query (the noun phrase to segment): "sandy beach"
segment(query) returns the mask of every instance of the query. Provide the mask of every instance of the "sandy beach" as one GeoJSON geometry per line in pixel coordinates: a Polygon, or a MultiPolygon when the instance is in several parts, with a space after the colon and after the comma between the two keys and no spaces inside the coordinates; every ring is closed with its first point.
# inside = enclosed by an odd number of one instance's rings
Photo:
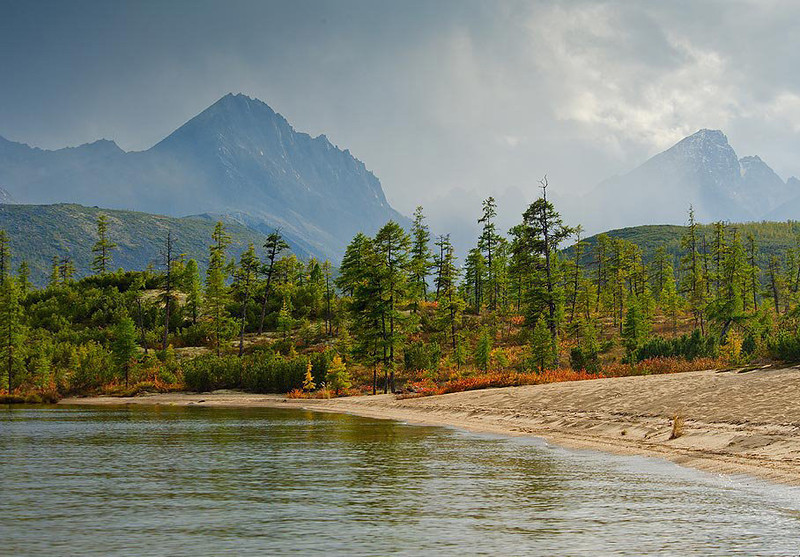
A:
{"type": "Polygon", "coordinates": [[[63,399],[61,405],[108,405],[131,404],[303,408],[430,425],[450,426],[475,431],[514,435],[534,435],[565,446],[665,458],[680,464],[718,473],[751,475],[777,482],[800,485],[800,368],[754,370],[742,373],[706,371],[677,374],[619,378],[473,391],[430,397],[399,400],[393,395],[354,397],[327,400],[287,399],[281,396],[248,394],[235,392],[154,394],[129,398],[101,397],[63,399]],[[670,440],[674,416],[684,418],[683,435],[670,440]]]}

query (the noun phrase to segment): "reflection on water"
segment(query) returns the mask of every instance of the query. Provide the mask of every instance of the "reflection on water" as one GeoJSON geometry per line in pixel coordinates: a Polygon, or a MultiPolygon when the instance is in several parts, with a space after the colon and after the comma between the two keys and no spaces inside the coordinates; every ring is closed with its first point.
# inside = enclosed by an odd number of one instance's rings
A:
{"type": "Polygon", "coordinates": [[[699,473],[660,461],[563,450],[532,439],[511,439],[341,415],[264,409],[156,408],[73,409],[59,408],[0,409],[0,554],[28,555],[125,554],[283,554],[292,552],[344,554],[725,555],[791,555],[800,552],[800,490],[699,473]]]}

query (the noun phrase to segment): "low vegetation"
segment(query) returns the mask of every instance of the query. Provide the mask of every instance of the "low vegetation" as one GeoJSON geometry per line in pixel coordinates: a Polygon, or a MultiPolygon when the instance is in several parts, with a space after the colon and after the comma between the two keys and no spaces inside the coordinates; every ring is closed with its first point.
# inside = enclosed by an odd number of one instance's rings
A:
{"type": "Polygon", "coordinates": [[[646,250],[621,235],[600,235],[585,243],[580,228],[567,226],[548,199],[545,179],[541,197],[526,209],[519,224],[503,235],[496,228],[494,199],[484,201],[477,242],[460,265],[447,235],[432,238],[420,207],[410,233],[390,221],[372,237],[359,233],[349,245],[337,274],[329,262],[297,259],[277,230],[257,249],[253,244],[231,258],[231,238],[222,222],[209,235],[205,274],[195,260],[182,255],[176,243],[182,229],[164,230],[160,264],[143,270],[113,271],[117,242],[115,221],[98,211],[91,263],[78,280],[75,262],[63,252],[53,253],[47,287],[34,287],[24,249],[14,253],[5,232],[0,232],[0,402],[48,402],[69,394],[131,395],[151,391],[239,389],[259,393],[288,393],[293,397],[326,397],[394,392],[409,397],[495,387],[698,370],[800,360],[800,236],[778,253],[760,253],[759,231],[771,237],[795,226],[696,224],[690,209],[687,227],[669,228],[662,246],[649,230],[646,250]]]}

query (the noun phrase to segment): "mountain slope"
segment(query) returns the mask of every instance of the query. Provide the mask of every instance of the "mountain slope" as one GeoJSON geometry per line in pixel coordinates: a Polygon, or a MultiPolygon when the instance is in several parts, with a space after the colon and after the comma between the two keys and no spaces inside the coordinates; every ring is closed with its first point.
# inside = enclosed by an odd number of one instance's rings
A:
{"type": "MultiPolygon", "coordinates": [[[[656,250],[663,246],[669,255],[673,256],[675,271],[678,272],[679,259],[685,252],[681,246],[681,239],[687,231],[687,227],[678,225],[644,225],[611,230],[602,233],[613,238],[620,238],[638,245],[641,249],[646,263],[650,262],[656,254],[656,250]]],[[[771,255],[782,256],[791,248],[795,248],[800,230],[800,221],[790,222],[754,222],[729,224],[729,239],[731,229],[736,228],[742,240],[749,234],[753,234],[759,252],[758,257],[760,264],[765,265],[771,255]]],[[[595,249],[600,233],[583,240],[588,244],[584,251],[583,264],[587,266],[594,265],[595,249]]],[[[710,247],[713,231],[713,225],[699,225],[699,234],[705,236],[710,247]]],[[[573,256],[573,245],[562,251],[568,258],[573,256]]]]}
{"type": "MultiPolygon", "coordinates": [[[[160,269],[160,255],[168,230],[172,231],[177,252],[197,260],[201,268],[207,267],[208,249],[216,219],[208,217],[175,218],[137,212],[101,209],[71,204],[52,205],[0,205],[0,228],[9,234],[12,253],[12,266],[14,270],[24,258],[31,269],[32,281],[41,285],[48,281],[53,256],[71,256],[79,277],[89,274],[93,256],[91,249],[96,240],[96,219],[101,212],[109,217],[109,238],[119,246],[113,253],[112,267],[130,270],[143,270],[151,264],[160,269]]],[[[232,238],[230,256],[238,256],[251,241],[258,248],[264,244],[265,236],[234,222],[227,222],[227,229],[232,238]]],[[[301,256],[309,255],[294,243],[292,251],[301,256]]]]}
{"type": "Polygon", "coordinates": [[[103,140],[73,148],[47,151],[0,139],[0,182],[17,202],[33,204],[68,202],[161,213],[177,216],[202,213],[235,214],[237,219],[258,231],[269,232],[277,226],[308,245],[315,256],[338,258],[353,235],[360,231],[372,233],[390,218],[407,224],[407,220],[389,206],[378,179],[347,151],[334,146],[323,134],[315,138],[295,131],[285,119],[260,100],[228,94],[153,147],[143,152],[124,152],[114,142],[103,140]]]}
{"type": "Polygon", "coordinates": [[[723,133],[716,130],[700,130],[662,153],[658,154],[627,174],[611,178],[601,183],[583,198],[576,213],[591,229],[602,229],[656,222],[669,223],[684,223],[690,203],[698,220],[708,222],[720,220],[733,221],[759,220],[781,205],[800,194],[796,181],[785,182],[765,163],[758,157],[739,158],[723,133]]]}

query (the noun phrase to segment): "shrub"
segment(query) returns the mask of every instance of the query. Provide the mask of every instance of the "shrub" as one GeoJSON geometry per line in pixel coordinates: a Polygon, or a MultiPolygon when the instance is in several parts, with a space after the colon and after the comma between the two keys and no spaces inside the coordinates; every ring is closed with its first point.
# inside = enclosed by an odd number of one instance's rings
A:
{"type": "Polygon", "coordinates": [[[718,353],[718,346],[715,338],[711,336],[703,337],[699,330],[695,330],[689,335],[683,335],[677,338],[667,339],[660,337],[651,338],[636,350],[635,362],[656,358],[667,358],[676,357],[691,360],[699,358],[715,358],[718,353]]]}
{"type": "Polygon", "coordinates": [[[220,389],[240,388],[242,380],[242,360],[235,356],[202,355],[188,361],[183,364],[184,381],[187,388],[194,391],[203,392],[220,389]]]}
{"type": "Polygon", "coordinates": [[[404,352],[404,365],[407,370],[412,371],[435,369],[438,365],[441,357],[441,350],[440,346],[437,342],[425,343],[421,341],[416,341],[407,346],[404,352]]]}

